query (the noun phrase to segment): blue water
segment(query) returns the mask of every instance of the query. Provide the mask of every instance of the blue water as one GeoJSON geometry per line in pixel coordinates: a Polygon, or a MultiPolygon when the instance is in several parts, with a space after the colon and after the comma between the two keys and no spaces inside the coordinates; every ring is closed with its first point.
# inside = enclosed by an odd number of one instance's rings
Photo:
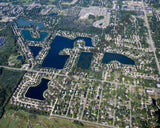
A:
{"type": "Polygon", "coordinates": [[[92,46],[92,42],[90,38],[80,37],[75,38],[77,39],[72,40],[68,38],[59,36],[56,36],[51,45],[51,48],[48,54],[45,58],[42,64],[42,67],[46,67],[59,69],[63,69],[64,66],[66,62],[69,57],[69,55],[59,55],[59,52],[64,49],[67,48],[68,48],[72,49],[74,46],[74,42],[77,40],[82,39],[86,41],[85,45],[88,46],[92,47],[90,46],[92,46]]]}
{"type": "Polygon", "coordinates": [[[22,58],[22,56],[18,56],[17,59],[17,60],[21,60],[22,58]]]}
{"type": "Polygon", "coordinates": [[[37,23],[32,21],[28,21],[23,19],[18,19],[16,22],[19,28],[20,27],[27,27],[31,25],[35,25],[39,27],[40,28],[44,28],[45,27],[43,23],[37,23]]]}
{"type": "Polygon", "coordinates": [[[34,58],[37,56],[42,49],[42,47],[34,46],[29,46],[30,49],[34,58]]]}
{"type": "Polygon", "coordinates": [[[0,47],[3,46],[3,45],[5,41],[5,39],[4,38],[0,38],[0,47]]]}
{"type": "Polygon", "coordinates": [[[30,87],[25,95],[27,97],[40,100],[44,100],[45,98],[43,96],[44,91],[47,89],[48,89],[48,83],[50,80],[43,78],[42,77],[41,83],[35,87],[30,87]]]}
{"type": "Polygon", "coordinates": [[[74,43],[73,45],[73,41],[70,39],[64,37],[56,36],[51,45],[51,48],[48,54],[45,58],[42,64],[43,67],[49,67],[59,69],[63,69],[64,66],[66,62],[69,57],[69,55],[59,55],[59,52],[65,48],[71,48],[72,50],[74,43]]]}
{"type": "Polygon", "coordinates": [[[127,9],[128,7],[129,6],[124,6],[123,9],[127,9]]]}
{"type": "Polygon", "coordinates": [[[160,123],[160,110],[156,102],[158,102],[154,99],[152,99],[152,104],[157,108],[157,112],[156,110],[155,113],[158,117],[157,123],[160,123]]]}
{"type": "Polygon", "coordinates": [[[110,61],[114,61],[114,60],[118,61],[123,64],[131,65],[135,65],[135,62],[131,59],[126,56],[120,54],[112,53],[105,53],[103,59],[102,58],[102,63],[108,64],[110,61]]]}
{"type": "Polygon", "coordinates": [[[46,32],[40,32],[40,38],[34,38],[31,36],[31,32],[28,30],[23,30],[21,31],[23,35],[25,40],[34,41],[43,41],[48,35],[48,33],[46,32]]]}
{"type": "Polygon", "coordinates": [[[83,69],[88,69],[90,67],[91,61],[93,57],[93,53],[86,52],[82,52],[80,55],[78,62],[77,67],[79,67],[83,69]]]}
{"type": "Polygon", "coordinates": [[[72,41],[83,40],[85,41],[85,46],[89,47],[93,47],[91,38],[85,37],[78,37],[76,38],[72,41]]]}
{"type": "Polygon", "coordinates": [[[57,16],[59,14],[57,13],[53,13],[49,14],[49,16],[57,16]]]}

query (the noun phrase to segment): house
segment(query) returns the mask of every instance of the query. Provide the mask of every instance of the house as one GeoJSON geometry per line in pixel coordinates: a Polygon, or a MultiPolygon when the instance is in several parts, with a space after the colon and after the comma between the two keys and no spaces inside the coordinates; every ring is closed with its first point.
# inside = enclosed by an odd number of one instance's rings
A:
{"type": "Polygon", "coordinates": [[[157,87],[160,88],[160,82],[157,82],[157,87]]]}

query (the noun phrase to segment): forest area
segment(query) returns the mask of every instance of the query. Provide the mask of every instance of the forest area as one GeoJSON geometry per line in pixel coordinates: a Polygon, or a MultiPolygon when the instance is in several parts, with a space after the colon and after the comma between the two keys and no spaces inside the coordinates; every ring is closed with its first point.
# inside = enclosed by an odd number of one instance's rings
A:
{"type": "Polygon", "coordinates": [[[2,68],[0,68],[0,118],[1,118],[4,112],[6,104],[7,104],[10,98],[15,90],[17,86],[20,82],[25,72],[10,70],[2,68]]]}

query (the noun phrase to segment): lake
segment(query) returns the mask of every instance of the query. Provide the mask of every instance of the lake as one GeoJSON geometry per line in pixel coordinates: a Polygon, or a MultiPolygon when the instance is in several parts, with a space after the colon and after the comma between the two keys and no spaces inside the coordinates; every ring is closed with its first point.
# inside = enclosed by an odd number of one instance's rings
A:
{"type": "Polygon", "coordinates": [[[30,87],[25,95],[27,97],[40,100],[44,100],[45,98],[43,96],[44,91],[47,89],[48,89],[48,83],[50,80],[43,78],[42,77],[41,83],[38,85],[34,87],[30,87]]]}
{"type": "Polygon", "coordinates": [[[105,53],[103,59],[102,58],[102,63],[108,64],[109,62],[117,60],[115,61],[118,61],[123,64],[131,65],[135,65],[135,62],[131,59],[126,56],[120,54],[112,53],[105,53]]]}
{"type": "Polygon", "coordinates": [[[35,58],[39,53],[42,49],[42,47],[34,46],[29,46],[29,50],[30,49],[33,56],[35,58]]]}
{"type": "Polygon", "coordinates": [[[58,13],[49,13],[51,14],[47,14],[50,16],[58,16],[58,13]]]}
{"type": "Polygon", "coordinates": [[[24,57],[20,56],[19,56],[15,59],[20,60],[24,57]]]}
{"type": "Polygon", "coordinates": [[[20,27],[29,27],[31,25],[35,25],[39,27],[40,28],[44,28],[45,27],[43,23],[37,23],[32,21],[28,21],[20,18],[20,20],[19,18],[16,22],[19,28],[20,27]]]}
{"type": "Polygon", "coordinates": [[[5,39],[0,37],[0,47],[3,46],[3,45],[5,41],[5,39]]]}
{"type": "Polygon", "coordinates": [[[91,39],[83,37],[78,37],[73,40],[70,39],[65,37],[58,36],[57,35],[51,44],[51,48],[50,48],[49,52],[45,58],[42,64],[42,67],[61,69],[63,69],[66,62],[69,57],[69,55],[59,55],[59,52],[64,49],[67,48],[73,49],[74,45],[74,42],[77,40],[81,40],[79,39],[86,41],[85,45],[89,47],[93,46],[92,45],[92,43],[91,39]]]}
{"type": "Polygon", "coordinates": [[[93,53],[87,52],[82,52],[80,55],[78,62],[77,67],[79,67],[83,69],[88,69],[90,67],[91,61],[93,57],[93,53]]]}
{"type": "Polygon", "coordinates": [[[74,42],[78,40],[84,40],[85,42],[85,46],[89,47],[93,47],[91,38],[85,37],[78,37],[73,40],[74,42]]]}
{"type": "Polygon", "coordinates": [[[63,69],[64,66],[66,62],[69,57],[69,55],[59,55],[59,52],[64,49],[66,48],[70,48],[72,49],[74,45],[72,40],[68,38],[59,36],[56,36],[52,43],[51,42],[51,47],[48,54],[45,58],[42,64],[42,67],[47,67],[59,69],[63,69]]]}
{"type": "Polygon", "coordinates": [[[25,40],[34,41],[43,41],[48,35],[48,33],[46,32],[40,32],[40,38],[34,38],[31,36],[31,32],[28,30],[23,30],[21,31],[23,35],[25,40]]]}
{"type": "Polygon", "coordinates": [[[158,102],[154,99],[152,99],[152,104],[157,107],[157,111],[155,111],[155,114],[159,116],[158,117],[157,123],[160,123],[160,110],[157,105],[156,102],[158,102]]]}

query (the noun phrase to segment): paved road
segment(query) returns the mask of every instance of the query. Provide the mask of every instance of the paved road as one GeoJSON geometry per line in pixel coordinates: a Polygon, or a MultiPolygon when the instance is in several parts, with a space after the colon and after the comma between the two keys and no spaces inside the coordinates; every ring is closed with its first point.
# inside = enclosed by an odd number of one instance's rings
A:
{"type": "MultiPolygon", "coordinates": [[[[50,74],[53,75],[53,74],[59,76],[70,77],[68,75],[56,73],[44,71],[39,71],[31,69],[27,69],[17,68],[5,66],[0,66],[0,68],[4,68],[12,70],[21,71],[31,72],[38,73],[50,74]]],[[[123,85],[121,84],[128,86],[136,87],[138,85],[133,85],[122,83],[114,82],[103,80],[97,79],[85,78],[86,80],[93,81],[91,80],[96,81],[104,82],[112,84],[123,85]]],[[[74,78],[81,79],[81,77],[75,75],[71,76],[74,78]]]]}
{"type": "MultiPolygon", "coordinates": [[[[117,101],[117,85],[116,83],[115,88],[116,93],[115,98],[114,107],[116,107],[117,101]]],[[[113,125],[115,125],[115,118],[116,110],[114,108],[114,116],[113,121],[113,125]]]]}
{"type": "MultiPolygon", "coordinates": [[[[10,69],[10,70],[23,71],[31,72],[38,73],[51,74],[53,74],[53,72],[41,71],[39,71],[31,69],[27,69],[17,68],[5,66],[0,66],[0,68],[10,69]]],[[[54,74],[59,76],[63,76],[67,77],[67,75],[55,73],[54,74]]]]}
{"type": "Polygon", "coordinates": [[[69,111],[70,105],[71,107],[72,100],[74,96],[76,90],[77,84],[76,85],[73,90],[73,93],[70,99],[69,105],[67,109],[67,111],[65,117],[67,117],[69,111]]]}
{"type": "MultiPolygon", "coordinates": [[[[56,98],[56,100],[51,110],[50,116],[52,116],[52,114],[54,110],[56,104],[58,100],[58,98],[56,98]]],[[[53,102],[52,101],[52,103],[53,103],[53,102]]],[[[52,107],[52,104],[51,105],[52,107]]]]}
{"type": "Polygon", "coordinates": [[[116,128],[118,127],[108,125],[102,124],[96,122],[92,122],[84,120],[72,118],[58,115],[54,114],[51,115],[54,117],[58,117],[67,119],[72,120],[76,120],[80,121],[91,124],[96,125],[108,127],[112,128],[116,128]]]}
{"type": "Polygon", "coordinates": [[[61,4],[68,5],[72,5],[76,3],[77,2],[79,1],[77,0],[73,0],[73,1],[69,3],[65,2],[64,2],[61,4]]]}
{"type": "Polygon", "coordinates": [[[86,97],[84,103],[82,112],[80,120],[81,119],[82,120],[84,112],[86,105],[87,100],[89,91],[91,90],[88,88],[87,91],[86,97]]]}
{"type": "Polygon", "coordinates": [[[159,73],[160,75],[160,68],[159,64],[156,53],[156,49],[154,45],[153,39],[152,39],[150,27],[148,21],[145,8],[144,3],[144,1],[142,0],[143,12],[144,10],[145,17],[146,27],[147,25],[149,36],[149,42],[153,50],[153,51],[155,58],[155,59],[159,73]]]}
{"type": "Polygon", "coordinates": [[[132,128],[132,115],[131,111],[132,113],[131,102],[131,86],[129,86],[130,96],[129,100],[130,102],[129,101],[130,113],[130,127],[132,128]]]}
{"type": "Polygon", "coordinates": [[[103,97],[102,98],[103,89],[104,88],[102,88],[100,96],[100,99],[98,107],[98,111],[97,122],[98,124],[98,121],[100,113],[101,102],[103,97]]]}

